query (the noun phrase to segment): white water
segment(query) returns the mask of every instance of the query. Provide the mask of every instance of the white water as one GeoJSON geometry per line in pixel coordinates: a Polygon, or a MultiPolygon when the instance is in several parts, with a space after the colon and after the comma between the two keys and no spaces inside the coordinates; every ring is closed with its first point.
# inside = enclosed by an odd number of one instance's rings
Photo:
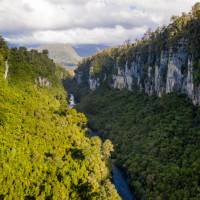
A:
{"type": "Polygon", "coordinates": [[[72,108],[76,105],[75,102],[74,95],[72,94],[70,94],[69,103],[69,107],[72,108]]]}

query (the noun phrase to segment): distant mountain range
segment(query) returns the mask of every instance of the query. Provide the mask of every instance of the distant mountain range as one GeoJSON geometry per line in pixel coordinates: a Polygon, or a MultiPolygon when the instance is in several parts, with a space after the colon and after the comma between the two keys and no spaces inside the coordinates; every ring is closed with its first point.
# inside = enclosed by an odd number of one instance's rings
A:
{"type": "Polygon", "coordinates": [[[53,59],[55,63],[57,63],[63,66],[67,69],[75,69],[83,57],[87,57],[93,55],[97,52],[108,47],[109,46],[101,44],[99,45],[94,44],[90,44],[76,45],[72,46],[68,44],[47,44],[39,47],[39,50],[46,49],[47,49],[49,54],[49,58],[53,59]]]}
{"type": "Polygon", "coordinates": [[[44,49],[48,50],[48,52],[49,58],[53,59],[55,63],[59,64],[63,66],[67,69],[73,69],[77,67],[78,62],[80,62],[82,58],[80,57],[71,45],[67,44],[47,44],[39,47],[39,50],[43,50],[44,49]]]}
{"type": "MultiPolygon", "coordinates": [[[[53,59],[55,63],[59,64],[63,66],[67,69],[74,70],[82,59],[84,57],[92,56],[93,55],[97,52],[103,50],[101,49],[109,48],[109,46],[108,45],[100,44],[87,44],[73,45],[61,43],[53,43],[51,44],[50,44],[26,46],[28,49],[37,49],[40,51],[47,49],[49,54],[49,58],[53,59]]],[[[20,45],[9,44],[9,46],[10,48],[15,47],[19,47],[20,45]]]]}
{"type": "Polygon", "coordinates": [[[83,57],[87,57],[93,55],[97,52],[103,50],[101,49],[109,48],[109,46],[108,45],[100,44],[82,44],[80,45],[75,45],[73,46],[76,51],[79,55],[83,57]]]}

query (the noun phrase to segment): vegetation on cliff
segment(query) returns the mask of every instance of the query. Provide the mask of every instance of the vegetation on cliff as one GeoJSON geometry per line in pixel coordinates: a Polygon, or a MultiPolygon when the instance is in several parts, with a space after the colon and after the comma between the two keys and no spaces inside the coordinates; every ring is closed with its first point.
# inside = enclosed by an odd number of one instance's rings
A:
{"type": "MultiPolygon", "coordinates": [[[[200,15],[200,3],[198,3],[193,6],[191,13],[184,13],[180,16],[173,16],[171,19],[171,23],[167,26],[159,27],[154,31],[149,30],[146,32],[141,40],[137,40],[133,43],[127,42],[123,45],[115,48],[106,49],[100,52],[95,55],[85,59],[79,64],[79,68],[76,70],[77,78],[80,74],[82,78],[81,88],[88,87],[88,81],[89,77],[99,79],[99,82],[103,82],[109,84],[113,84],[113,79],[112,74],[116,74],[117,67],[123,69],[127,66],[130,70],[132,62],[139,59],[139,64],[143,66],[140,69],[142,75],[141,80],[141,84],[144,85],[147,80],[148,74],[148,67],[151,66],[152,68],[152,74],[155,70],[155,66],[161,62],[161,56],[163,52],[167,52],[167,53],[170,58],[170,54],[174,53],[178,50],[180,46],[183,46],[187,52],[187,57],[192,59],[194,68],[193,73],[194,77],[194,81],[197,86],[200,84],[200,15]]],[[[181,67],[182,73],[187,72],[187,63],[183,63],[184,66],[181,67]]],[[[168,72],[164,70],[161,75],[164,81],[165,80],[168,72]]]]}
{"type": "MultiPolygon", "coordinates": [[[[195,200],[200,199],[200,179],[199,181],[200,162],[199,158],[200,152],[200,109],[192,104],[186,95],[182,95],[179,93],[166,94],[161,92],[163,96],[158,98],[159,93],[151,93],[150,97],[143,93],[150,74],[149,67],[155,73],[155,67],[159,65],[162,69],[158,77],[152,76],[150,81],[154,82],[156,78],[163,80],[162,84],[166,87],[166,83],[169,59],[171,59],[170,67],[175,70],[170,74],[174,82],[180,79],[181,84],[185,84],[183,79],[189,82],[189,90],[198,89],[200,81],[200,3],[195,4],[190,13],[183,13],[182,16],[173,16],[171,22],[168,26],[159,28],[153,32],[149,30],[142,39],[132,44],[128,43],[116,48],[110,48],[84,60],[76,71],[75,79],[66,82],[66,87],[73,92],[80,102],[78,109],[88,115],[90,127],[104,133],[104,137],[111,139],[115,146],[116,151],[114,155],[119,165],[124,167],[127,171],[130,182],[138,199],[149,200],[195,200]],[[122,73],[126,73],[125,67],[134,71],[136,77],[134,81],[140,80],[140,87],[131,87],[132,91],[122,90],[113,90],[114,80],[113,76],[119,75],[119,81],[123,82],[127,77],[122,73]],[[192,61],[192,73],[188,76],[189,61],[192,61]],[[89,89],[90,83],[96,84],[92,93],[89,89]],[[118,74],[116,70],[123,71],[118,74]],[[175,57],[172,61],[171,57],[175,57]],[[166,63],[163,63],[164,58],[166,63]]],[[[130,72],[130,76],[134,76],[130,72]]],[[[127,86],[119,88],[127,88],[127,86]]]]}
{"type": "Polygon", "coordinates": [[[84,97],[78,107],[79,110],[87,114],[91,128],[96,129],[103,133],[104,138],[109,138],[115,146],[115,151],[114,156],[119,166],[123,166],[126,170],[132,187],[138,199],[159,200],[181,200],[185,199],[190,200],[198,200],[200,197],[200,187],[199,183],[200,161],[199,157],[200,153],[200,108],[193,106],[185,96],[179,96],[175,94],[170,94],[159,98],[154,96],[150,97],[135,91],[134,93],[123,90],[124,91],[117,91],[104,88],[100,88],[84,97]]]}
{"type": "Polygon", "coordinates": [[[65,71],[55,65],[52,60],[49,60],[45,52],[39,54],[36,50],[28,51],[24,48],[14,49],[9,50],[1,37],[0,40],[0,139],[0,199],[61,199],[77,200],[82,199],[87,200],[104,199],[113,200],[120,199],[114,187],[110,181],[110,172],[108,166],[108,161],[111,148],[110,142],[103,143],[98,137],[89,138],[85,136],[87,119],[84,115],[73,109],[69,109],[66,98],[66,94],[61,84],[61,78],[66,75],[65,71]],[[9,66],[8,76],[6,80],[4,79],[5,63],[7,59],[9,66]]]}

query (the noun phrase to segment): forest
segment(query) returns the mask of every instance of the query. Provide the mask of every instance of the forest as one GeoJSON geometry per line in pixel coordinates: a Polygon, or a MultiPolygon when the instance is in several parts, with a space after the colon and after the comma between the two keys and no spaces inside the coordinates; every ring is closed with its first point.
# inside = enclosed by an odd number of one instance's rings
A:
{"type": "Polygon", "coordinates": [[[113,147],[111,141],[102,142],[99,137],[87,138],[87,119],[84,114],[78,112],[74,109],[69,109],[67,94],[62,85],[62,80],[68,76],[65,70],[56,65],[53,61],[48,58],[46,50],[40,53],[35,50],[28,51],[25,47],[9,49],[2,36],[0,39],[0,144],[0,199],[21,199],[32,200],[36,199],[55,200],[69,199],[80,200],[78,199],[91,200],[99,199],[116,200],[120,198],[111,182],[110,165],[109,157],[113,147]],[[6,79],[4,75],[6,65],[6,61],[9,67],[6,79]]]}
{"type": "Polygon", "coordinates": [[[25,47],[9,48],[3,37],[0,37],[0,193],[0,200],[120,200],[121,198],[112,182],[112,164],[123,170],[137,200],[200,200],[200,70],[200,3],[195,3],[190,13],[184,13],[180,16],[172,16],[171,21],[168,25],[152,30],[148,30],[141,39],[132,43],[128,40],[122,45],[104,50],[84,59],[79,64],[74,77],[48,57],[48,50],[39,51],[25,47]],[[162,87],[167,81],[169,68],[164,67],[163,60],[167,61],[166,67],[170,66],[174,73],[170,75],[171,83],[181,77],[180,85],[188,85],[194,90],[191,96],[180,88],[162,94],[162,87]],[[146,86],[154,87],[157,67],[163,68],[157,77],[161,81],[159,95],[154,91],[148,95],[145,91],[146,86]],[[74,109],[69,106],[69,96],[73,92],[77,105],[74,109]],[[128,87],[124,80],[133,77],[137,78],[128,87]],[[91,131],[98,132],[101,137],[95,136],[90,136],[91,131]],[[117,77],[121,87],[114,87],[117,77]],[[196,104],[192,101],[195,95],[199,98],[196,104]]]}
{"type": "MultiPolygon", "coordinates": [[[[86,93],[89,86],[89,79],[95,80],[99,83],[107,85],[113,85],[113,75],[117,74],[117,70],[119,69],[125,73],[126,67],[130,70],[133,62],[137,62],[139,66],[136,73],[140,75],[140,87],[144,87],[148,81],[148,67],[151,66],[151,73],[155,73],[157,65],[161,65],[163,59],[165,59],[165,53],[169,58],[174,57],[180,48],[184,48],[177,57],[177,61],[173,64],[176,65],[178,61],[182,59],[183,55],[187,53],[186,57],[192,58],[193,68],[194,86],[198,89],[200,82],[200,11],[200,3],[196,3],[190,13],[184,13],[180,16],[172,16],[169,25],[159,27],[154,31],[149,29],[140,40],[136,40],[132,43],[126,40],[124,44],[117,47],[109,48],[97,53],[94,55],[84,59],[76,70],[75,84],[73,81],[65,83],[66,87],[69,84],[68,90],[73,90],[78,100],[86,93]],[[82,82],[77,87],[76,82],[82,82]]],[[[182,74],[186,76],[187,70],[187,63],[183,62],[180,70],[182,74]]],[[[162,81],[165,82],[167,77],[167,69],[165,68],[160,74],[162,81]]]]}
{"type": "MultiPolygon", "coordinates": [[[[128,41],[125,44],[115,48],[110,48],[96,54],[84,60],[76,71],[76,77],[65,81],[65,87],[75,95],[76,99],[80,102],[77,107],[78,110],[85,113],[89,120],[89,127],[93,130],[98,130],[102,135],[104,139],[109,139],[114,143],[115,151],[112,156],[118,166],[123,168],[127,172],[127,176],[137,199],[148,200],[200,200],[200,161],[199,157],[200,153],[200,110],[199,106],[193,104],[191,100],[186,93],[178,91],[158,95],[154,93],[147,95],[144,87],[149,77],[148,67],[151,66],[153,72],[158,64],[162,69],[162,53],[168,51],[169,55],[166,59],[174,59],[170,67],[174,69],[181,59],[183,53],[194,60],[192,64],[193,70],[192,72],[194,87],[199,88],[200,78],[200,2],[193,6],[192,11],[188,13],[184,13],[180,16],[173,16],[169,25],[157,28],[155,31],[148,31],[143,38],[132,43],[128,41]],[[137,66],[136,75],[141,84],[130,88],[126,86],[119,89],[113,87],[113,77],[117,76],[117,70],[122,73],[118,75],[120,81],[126,78],[126,71],[130,70],[134,70],[137,66]],[[181,48],[184,49],[181,53],[177,53],[181,48]],[[137,58],[139,63],[134,63],[137,58]],[[141,76],[137,75],[142,70],[141,76]]],[[[183,63],[180,68],[175,70],[175,75],[180,71],[182,77],[186,76],[188,68],[187,63],[183,63]]],[[[160,75],[161,78],[165,84],[167,77],[167,71],[170,69],[165,68],[160,75]]],[[[174,76],[174,81],[179,76],[174,76]]],[[[153,76],[151,81],[153,82],[155,77],[153,76]]]]}
{"type": "Polygon", "coordinates": [[[125,169],[129,178],[130,183],[137,199],[147,200],[184,200],[198,200],[200,197],[200,188],[199,184],[200,172],[200,114],[200,108],[193,106],[186,96],[174,94],[169,94],[160,98],[154,96],[150,97],[139,92],[121,91],[113,90],[102,87],[84,97],[78,106],[78,110],[87,114],[89,121],[89,127],[94,130],[97,130],[103,133],[103,138],[111,140],[115,146],[115,150],[113,157],[117,165],[125,169]]]}

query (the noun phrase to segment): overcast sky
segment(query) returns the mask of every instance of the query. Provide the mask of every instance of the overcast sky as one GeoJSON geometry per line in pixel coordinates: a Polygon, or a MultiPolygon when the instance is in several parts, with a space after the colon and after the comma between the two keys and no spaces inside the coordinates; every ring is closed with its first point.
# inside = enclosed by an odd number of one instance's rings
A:
{"type": "Polygon", "coordinates": [[[133,40],[140,37],[149,27],[154,28],[169,23],[171,15],[179,15],[183,12],[187,12],[191,10],[192,5],[199,1],[193,0],[0,0],[0,34],[4,36],[6,40],[13,44],[28,45],[32,45],[44,43],[56,43],[85,44],[103,44],[114,45],[122,43],[126,40],[129,39],[133,40]]]}

